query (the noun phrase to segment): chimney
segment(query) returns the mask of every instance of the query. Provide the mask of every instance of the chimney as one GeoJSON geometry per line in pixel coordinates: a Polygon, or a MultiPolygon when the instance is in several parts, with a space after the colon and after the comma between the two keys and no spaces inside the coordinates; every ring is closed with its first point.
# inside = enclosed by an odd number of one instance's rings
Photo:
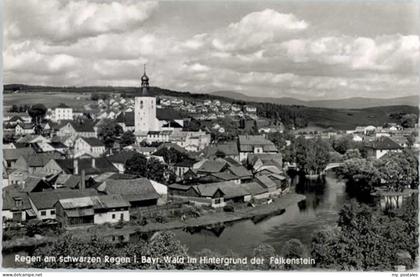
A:
{"type": "Polygon", "coordinates": [[[92,158],[92,168],[96,168],[96,162],[95,158],[92,158]]]}
{"type": "Polygon", "coordinates": [[[81,171],[81,178],[80,182],[79,189],[81,192],[85,190],[85,171],[83,168],[81,171]]]}
{"type": "Polygon", "coordinates": [[[73,159],[73,166],[74,170],[73,171],[74,175],[78,175],[79,173],[79,168],[78,161],[77,159],[73,159]]]}

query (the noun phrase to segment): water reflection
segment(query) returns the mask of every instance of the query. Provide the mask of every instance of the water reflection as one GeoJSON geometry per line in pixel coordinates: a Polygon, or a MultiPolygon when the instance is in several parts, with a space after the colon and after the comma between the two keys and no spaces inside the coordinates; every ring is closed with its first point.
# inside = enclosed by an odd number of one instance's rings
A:
{"type": "Polygon", "coordinates": [[[186,230],[176,230],[175,232],[179,240],[188,247],[191,254],[205,248],[211,249],[223,253],[230,251],[243,255],[249,255],[256,246],[261,243],[270,243],[276,250],[280,251],[284,243],[292,238],[296,238],[300,240],[305,244],[309,246],[311,241],[311,235],[316,232],[330,226],[335,226],[338,217],[338,213],[348,198],[345,192],[345,188],[344,183],[339,181],[333,176],[327,176],[325,182],[313,181],[297,182],[295,186],[295,192],[306,195],[306,199],[296,205],[291,207],[277,215],[269,217],[263,217],[234,223],[218,231],[206,229],[195,229],[193,233],[186,230]]]}

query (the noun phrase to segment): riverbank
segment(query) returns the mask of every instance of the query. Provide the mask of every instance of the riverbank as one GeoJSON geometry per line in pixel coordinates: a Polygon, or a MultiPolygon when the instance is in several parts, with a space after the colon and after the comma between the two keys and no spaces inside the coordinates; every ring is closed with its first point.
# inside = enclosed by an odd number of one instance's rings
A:
{"type": "Polygon", "coordinates": [[[289,193],[276,199],[272,203],[262,205],[255,207],[248,207],[232,212],[225,212],[223,211],[211,213],[195,218],[189,218],[183,221],[177,219],[166,223],[149,223],[143,226],[127,224],[119,228],[104,226],[93,226],[86,229],[75,229],[71,230],[72,235],[82,238],[91,238],[93,235],[99,237],[105,237],[118,236],[137,233],[149,233],[188,228],[193,228],[211,226],[217,226],[233,222],[259,217],[263,217],[277,214],[282,211],[286,210],[289,206],[298,204],[298,203],[306,198],[304,195],[293,193],[289,193]]]}

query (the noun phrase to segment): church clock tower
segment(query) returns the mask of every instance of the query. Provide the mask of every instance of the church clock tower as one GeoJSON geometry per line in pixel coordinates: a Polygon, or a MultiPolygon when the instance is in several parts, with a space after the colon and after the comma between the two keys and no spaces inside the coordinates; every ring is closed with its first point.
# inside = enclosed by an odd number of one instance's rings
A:
{"type": "Polygon", "coordinates": [[[159,131],[159,124],[158,120],[156,116],[156,98],[150,95],[149,88],[149,78],[146,74],[146,66],[144,66],[144,73],[141,77],[141,81],[140,96],[135,97],[134,117],[135,121],[135,134],[139,135],[143,135],[150,131],[159,131]]]}

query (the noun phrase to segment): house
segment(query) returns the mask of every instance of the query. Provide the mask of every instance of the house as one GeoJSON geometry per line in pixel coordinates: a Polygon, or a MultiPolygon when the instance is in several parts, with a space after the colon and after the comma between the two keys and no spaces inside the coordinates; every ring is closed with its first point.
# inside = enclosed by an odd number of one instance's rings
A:
{"type": "Polygon", "coordinates": [[[11,168],[21,156],[27,156],[35,154],[35,152],[33,148],[29,147],[24,147],[26,148],[7,149],[3,149],[3,165],[7,168],[11,168]]]}
{"type": "Polygon", "coordinates": [[[382,136],[371,142],[366,145],[368,158],[369,157],[374,157],[377,159],[381,158],[384,155],[389,152],[402,152],[403,147],[389,137],[385,136],[382,136]]]}
{"type": "Polygon", "coordinates": [[[247,159],[248,155],[248,154],[257,153],[277,153],[278,151],[274,143],[269,140],[267,140],[264,136],[260,135],[241,135],[240,134],[238,144],[239,142],[239,149],[240,161],[243,161],[247,159]]]}
{"type": "Polygon", "coordinates": [[[86,176],[95,175],[99,175],[106,172],[110,172],[117,173],[118,169],[105,157],[95,158],[73,159],[52,159],[44,166],[43,171],[50,174],[59,174],[63,173],[67,174],[80,175],[83,169],[85,172],[86,176]]]}
{"type": "Polygon", "coordinates": [[[96,188],[100,192],[108,194],[121,194],[125,200],[129,202],[132,208],[143,207],[157,205],[160,196],[149,179],[145,178],[138,178],[136,179],[123,179],[117,180],[109,179],[105,181],[96,188]]]}
{"type": "Polygon", "coordinates": [[[54,109],[53,118],[54,121],[69,120],[73,120],[73,109],[70,107],[64,104],[61,104],[54,109]]]}
{"type": "Polygon", "coordinates": [[[34,134],[35,132],[35,127],[33,123],[18,123],[15,128],[15,135],[18,136],[30,134],[34,134]]]}
{"type": "Polygon", "coordinates": [[[39,135],[32,134],[28,134],[16,140],[17,143],[29,145],[30,144],[39,143],[43,142],[44,143],[50,142],[50,139],[46,137],[39,135]]]}
{"type": "Polygon", "coordinates": [[[108,195],[100,195],[91,197],[93,204],[94,216],[93,223],[96,224],[127,222],[130,220],[130,216],[129,211],[130,203],[123,198],[120,194],[112,194],[108,195]]]}
{"type": "Polygon", "coordinates": [[[407,137],[400,135],[394,135],[390,137],[391,139],[402,147],[404,148],[408,147],[408,141],[407,137]]]}
{"type": "Polygon", "coordinates": [[[78,121],[74,121],[64,122],[64,124],[60,126],[62,127],[58,127],[57,136],[71,136],[90,137],[97,137],[96,130],[95,132],[94,126],[94,122],[90,120],[76,120],[78,121]]]}
{"type": "Polygon", "coordinates": [[[251,194],[245,190],[242,186],[237,185],[236,183],[231,181],[223,182],[204,184],[196,185],[195,188],[201,197],[214,200],[211,206],[216,207],[224,206],[227,201],[238,202],[248,202],[251,198],[251,194]]]}
{"type": "Polygon", "coordinates": [[[62,157],[60,153],[53,152],[51,153],[36,153],[29,155],[20,156],[13,166],[11,167],[14,169],[18,169],[24,171],[26,171],[31,174],[39,171],[43,169],[46,164],[52,159],[59,159],[62,157]]]}
{"type": "Polygon", "coordinates": [[[60,199],[75,198],[86,196],[94,195],[98,194],[96,190],[92,189],[88,189],[84,191],[74,190],[69,190],[61,189],[59,190],[52,190],[40,192],[33,192],[28,194],[31,206],[34,211],[36,215],[37,219],[41,220],[52,219],[56,219],[56,212],[55,205],[60,199]]]}
{"type": "Polygon", "coordinates": [[[35,214],[31,207],[27,194],[23,192],[18,191],[11,186],[6,187],[8,188],[3,188],[2,195],[2,214],[3,222],[11,221],[14,222],[24,222],[30,219],[35,217],[35,214]]]}
{"type": "Polygon", "coordinates": [[[205,150],[205,155],[207,158],[218,157],[222,158],[229,157],[239,161],[240,159],[239,154],[238,147],[236,142],[227,142],[229,143],[224,143],[213,145],[208,146],[205,150]]]}
{"type": "Polygon", "coordinates": [[[251,154],[248,156],[247,163],[251,166],[252,166],[253,173],[258,175],[265,174],[272,174],[270,173],[281,174],[283,171],[283,165],[282,156],[280,153],[272,154],[260,153],[258,154],[251,154]]]}
{"type": "Polygon", "coordinates": [[[267,188],[263,186],[257,182],[248,182],[250,183],[245,183],[240,186],[251,195],[252,195],[252,198],[257,199],[265,199],[270,197],[270,194],[267,188]]]}
{"type": "Polygon", "coordinates": [[[193,168],[193,166],[196,162],[195,160],[191,159],[185,159],[182,161],[178,162],[173,165],[173,168],[175,173],[178,178],[183,179],[184,174],[189,170],[193,168]]]}
{"type": "Polygon", "coordinates": [[[69,148],[68,146],[61,142],[55,141],[51,142],[39,142],[32,144],[32,146],[36,152],[41,153],[51,153],[55,152],[64,155],[68,152],[69,148]]]}
{"type": "Polygon", "coordinates": [[[105,146],[103,142],[97,138],[93,137],[80,137],[75,140],[74,147],[74,155],[75,157],[79,157],[80,155],[87,154],[91,155],[93,157],[99,157],[105,153],[105,146]]]}
{"type": "Polygon", "coordinates": [[[358,142],[362,142],[363,140],[363,136],[355,133],[354,135],[353,133],[352,139],[353,141],[358,142]]]}
{"type": "Polygon", "coordinates": [[[123,131],[124,132],[129,131],[133,131],[135,130],[134,113],[135,112],[121,112],[115,119],[117,123],[118,124],[122,127],[123,131]]]}
{"type": "Polygon", "coordinates": [[[30,176],[26,178],[22,184],[18,186],[21,192],[38,192],[46,190],[51,189],[51,187],[48,181],[43,178],[35,176],[30,176]]]}
{"type": "Polygon", "coordinates": [[[91,197],[87,196],[82,197],[61,199],[56,202],[54,206],[55,208],[56,218],[58,222],[60,222],[63,227],[67,227],[80,226],[94,224],[94,203],[91,197]]]}

